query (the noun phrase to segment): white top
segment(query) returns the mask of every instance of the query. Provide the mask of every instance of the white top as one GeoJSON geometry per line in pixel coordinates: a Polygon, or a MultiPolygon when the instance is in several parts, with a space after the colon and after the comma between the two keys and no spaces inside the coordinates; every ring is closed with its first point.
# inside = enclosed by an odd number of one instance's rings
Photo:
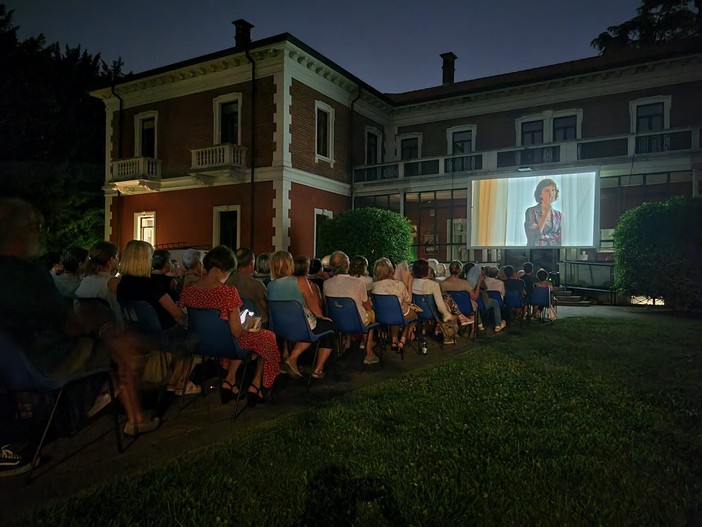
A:
{"type": "Polygon", "coordinates": [[[106,272],[101,272],[96,275],[87,275],[83,277],[78,287],[75,291],[75,297],[82,298],[100,298],[106,300],[109,304],[116,318],[117,322],[121,325],[122,320],[121,309],[114,294],[108,289],[107,284],[112,277],[112,275],[106,272]]]}
{"type": "Polygon", "coordinates": [[[361,320],[365,324],[367,321],[367,314],[362,302],[368,301],[368,292],[365,284],[363,280],[346,274],[340,274],[324,281],[323,286],[323,292],[325,297],[349,297],[353,299],[358,309],[361,320]]]}
{"type": "Polygon", "coordinates": [[[410,305],[412,301],[411,295],[402,281],[392,278],[382,280],[378,281],[373,284],[372,293],[382,295],[393,295],[397,296],[400,302],[404,316],[408,316],[410,309],[410,305]]]}
{"type": "Polygon", "coordinates": [[[499,291],[501,296],[504,300],[505,294],[505,289],[504,282],[496,278],[485,277],[485,283],[488,291],[499,291]]]}
{"type": "Polygon", "coordinates": [[[439,283],[435,281],[423,278],[421,279],[415,278],[412,285],[412,294],[429,295],[429,294],[433,295],[436,305],[442,317],[443,321],[448,321],[452,318],[451,314],[446,307],[443,299],[439,283]]]}

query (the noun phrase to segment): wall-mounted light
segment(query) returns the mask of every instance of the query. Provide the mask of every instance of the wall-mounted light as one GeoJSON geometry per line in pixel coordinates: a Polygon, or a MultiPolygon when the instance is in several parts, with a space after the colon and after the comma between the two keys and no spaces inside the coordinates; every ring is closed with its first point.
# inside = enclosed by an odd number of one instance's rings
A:
{"type": "Polygon", "coordinates": [[[530,172],[532,171],[532,167],[528,166],[521,166],[517,168],[518,172],[530,172]]]}

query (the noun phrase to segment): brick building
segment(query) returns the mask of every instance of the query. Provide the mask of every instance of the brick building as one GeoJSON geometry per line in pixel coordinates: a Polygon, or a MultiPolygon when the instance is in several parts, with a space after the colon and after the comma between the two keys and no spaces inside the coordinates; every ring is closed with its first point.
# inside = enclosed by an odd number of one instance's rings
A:
{"type": "Polygon", "coordinates": [[[117,84],[91,93],[105,102],[106,116],[105,212],[107,236],[121,246],[134,237],[167,247],[252,246],[255,252],[289,249],[293,254],[315,254],[317,226],[324,220],[352,207],[373,206],[395,210],[407,216],[417,228],[415,251],[418,257],[518,263],[530,258],[555,267],[557,262],[611,260],[611,233],[622,212],[646,200],[659,200],[675,195],[699,195],[702,113],[702,47],[699,41],[685,41],[457,83],[453,77],[454,53],[442,54],[443,80],[440,86],[398,94],[382,94],[288,33],[251,42],[251,24],[238,20],[235,47],[129,77],[117,84]],[[592,237],[585,245],[565,243],[556,250],[531,249],[509,241],[482,243],[475,211],[480,204],[475,184],[480,181],[528,181],[520,178],[564,178],[564,187],[575,172],[593,174],[592,237]]]}

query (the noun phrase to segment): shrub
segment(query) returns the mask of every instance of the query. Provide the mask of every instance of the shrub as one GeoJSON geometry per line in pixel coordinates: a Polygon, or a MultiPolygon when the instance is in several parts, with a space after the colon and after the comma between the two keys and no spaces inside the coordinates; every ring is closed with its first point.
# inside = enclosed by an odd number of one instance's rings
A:
{"type": "Polygon", "coordinates": [[[674,197],[664,202],[656,203],[645,203],[624,213],[620,218],[614,234],[616,286],[627,294],[661,298],[674,309],[685,308],[699,303],[702,296],[702,273],[699,265],[702,260],[702,231],[698,228],[702,223],[702,198],[674,197]]]}
{"type": "Polygon", "coordinates": [[[411,259],[412,230],[409,220],[400,214],[387,210],[375,208],[362,208],[344,212],[337,217],[322,224],[320,231],[320,243],[319,254],[329,254],[336,250],[341,250],[350,256],[363,255],[368,259],[370,268],[379,257],[387,257],[394,263],[411,259]]]}

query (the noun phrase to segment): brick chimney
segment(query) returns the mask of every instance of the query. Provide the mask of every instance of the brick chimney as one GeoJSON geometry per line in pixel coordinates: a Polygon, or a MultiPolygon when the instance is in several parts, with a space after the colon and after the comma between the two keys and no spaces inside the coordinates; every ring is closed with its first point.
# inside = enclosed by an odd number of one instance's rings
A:
{"type": "Polygon", "coordinates": [[[448,52],[440,55],[443,60],[442,71],[442,85],[446,86],[454,83],[454,76],[455,70],[454,63],[457,57],[453,52],[448,52]]]}
{"type": "Polygon", "coordinates": [[[248,46],[251,42],[251,30],[254,26],[247,21],[243,19],[239,19],[231,23],[235,26],[235,48],[244,48],[248,46]]]}

